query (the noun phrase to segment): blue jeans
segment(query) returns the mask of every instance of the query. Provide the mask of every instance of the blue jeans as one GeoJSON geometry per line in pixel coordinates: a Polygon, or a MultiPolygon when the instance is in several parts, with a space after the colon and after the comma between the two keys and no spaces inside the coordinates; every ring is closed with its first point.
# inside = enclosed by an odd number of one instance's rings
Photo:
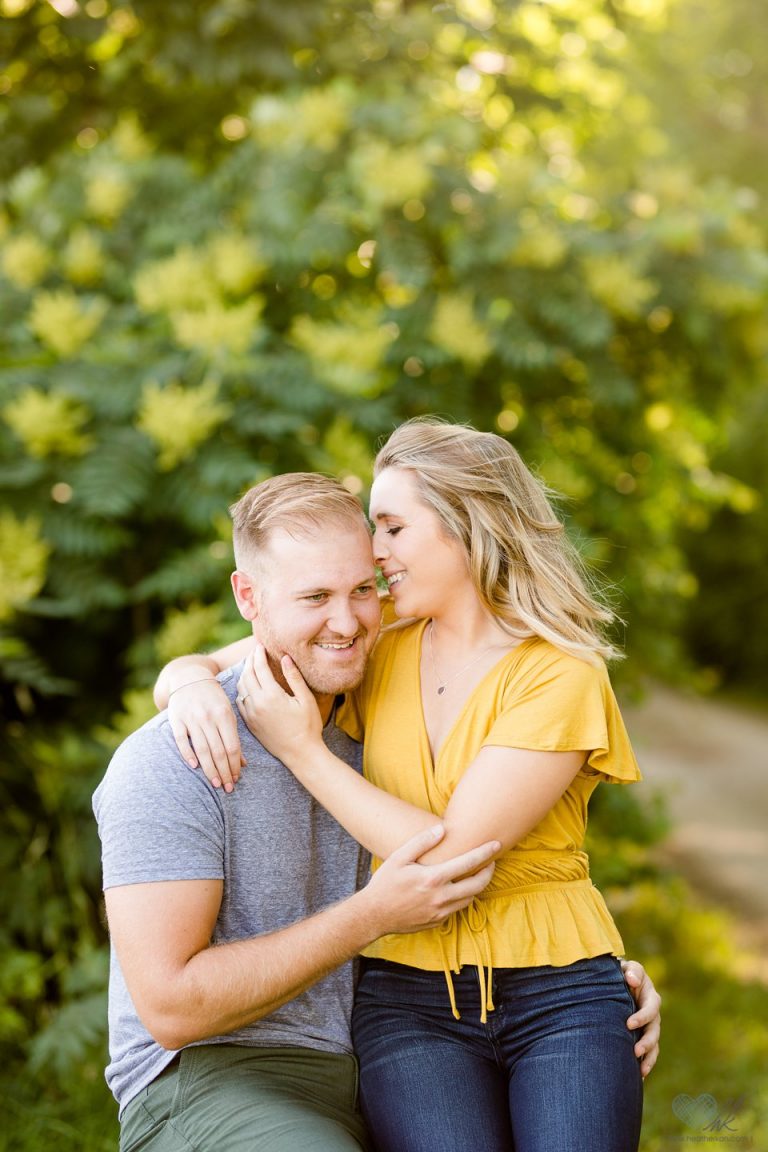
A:
{"type": "Polygon", "coordinates": [[[642,1082],[626,1020],[635,1008],[616,958],[602,955],[566,966],[494,970],[492,1011],[483,1025],[476,968],[467,965],[453,978],[460,1021],[451,1014],[444,975],[378,960],[364,960],[353,1016],[353,1040],[360,1064],[361,1107],[379,1152],[637,1152],[642,1109],[642,1082]]]}

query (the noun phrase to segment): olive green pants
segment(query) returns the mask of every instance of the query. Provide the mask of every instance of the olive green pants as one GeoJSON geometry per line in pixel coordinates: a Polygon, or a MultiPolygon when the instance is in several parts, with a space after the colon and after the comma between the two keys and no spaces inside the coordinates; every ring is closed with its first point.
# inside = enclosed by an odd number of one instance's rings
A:
{"type": "Polygon", "coordinates": [[[120,1152],[279,1152],[358,1152],[369,1148],[362,1118],[357,1108],[357,1065],[354,1057],[301,1048],[261,1048],[227,1045],[203,1045],[184,1049],[174,1063],[127,1105],[121,1120],[120,1152]]]}

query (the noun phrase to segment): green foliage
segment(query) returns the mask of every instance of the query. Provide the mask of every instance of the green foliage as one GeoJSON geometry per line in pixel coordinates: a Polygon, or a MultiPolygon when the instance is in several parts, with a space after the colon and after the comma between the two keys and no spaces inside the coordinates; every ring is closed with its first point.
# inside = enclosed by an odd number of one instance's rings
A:
{"type": "Polygon", "coordinates": [[[114,1108],[105,1108],[103,1081],[107,966],[97,894],[100,868],[98,843],[90,811],[90,791],[103,762],[103,748],[60,727],[54,739],[49,726],[9,722],[1,751],[4,768],[0,790],[4,815],[0,852],[3,875],[8,877],[0,896],[0,991],[0,1050],[4,1071],[0,1087],[6,1121],[0,1147],[33,1149],[50,1140],[60,1147],[105,1147],[96,1124],[77,1115],[90,1085],[94,1099],[94,1117],[100,1116],[102,1133],[114,1128],[114,1108]],[[78,1143],[76,1132],[80,1125],[91,1134],[92,1144],[78,1143]]]}
{"type": "Polygon", "coordinates": [[[701,591],[691,605],[686,621],[686,635],[691,651],[704,670],[705,682],[711,687],[726,685],[761,701],[768,692],[768,599],[765,594],[765,573],[768,568],[768,462],[765,451],[764,432],[768,424],[768,390],[749,396],[737,420],[732,418],[733,432],[719,462],[721,469],[736,472],[759,496],[755,499],[746,498],[744,506],[726,504],[714,513],[706,531],[690,535],[685,546],[701,591]]]}
{"type": "Polygon", "coordinates": [[[586,847],[590,858],[590,872],[595,883],[602,891],[621,890],[656,875],[657,870],[650,850],[661,841],[669,830],[669,825],[663,793],[652,793],[644,786],[642,804],[638,800],[634,789],[618,786],[598,787],[591,801],[588,834],[586,847]]]}
{"type": "Polygon", "coordinates": [[[599,787],[591,804],[588,843],[592,877],[603,892],[619,926],[628,956],[643,960],[663,998],[662,1053],[659,1061],[646,1084],[642,1152],[664,1152],[683,1138],[697,1148],[695,1135],[683,1125],[673,1111],[674,1098],[682,1093],[696,1098],[703,1093],[714,1095],[723,1109],[729,1101],[736,1102],[735,1130],[746,1146],[760,1147],[768,1135],[768,1107],[763,1072],[768,1051],[768,1038],[762,1024],[768,1011],[768,989],[758,973],[757,959],[735,945],[735,926],[726,913],[710,910],[695,899],[681,878],[659,864],[654,850],[670,829],[662,793],[645,794],[640,801],[634,788],[599,787]]]}
{"type": "MultiPolygon", "coordinates": [[[[0,687],[6,724],[0,854],[15,883],[3,902],[0,1044],[10,1075],[32,1060],[39,1088],[6,1101],[28,1146],[107,1147],[97,1122],[79,1141],[68,1069],[79,1068],[83,1102],[95,1096],[104,980],[98,856],[88,799],[114,743],[149,712],[149,685],[160,661],[180,648],[229,641],[239,625],[227,587],[230,553],[226,507],[246,486],[275,471],[310,468],[334,472],[364,495],[376,440],[409,415],[435,411],[508,435],[557,490],[585,555],[613,585],[628,626],[629,671],[691,672],[690,651],[724,681],[757,675],[766,655],[756,640],[746,661],[734,639],[746,612],[757,624],[765,558],[765,468],[759,430],[766,406],[766,170],[758,140],[765,89],[751,56],[757,18],[748,0],[702,8],[691,0],[519,2],[357,3],[107,0],[54,5],[41,0],[0,0],[2,192],[0,205],[0,565],[0,687]],[[743,606],[729,611],[727,582],[736,553],[743,606]]],[[[652,872],[646,847],[659,827],[613,793],[592,827],[596,870],[610,887],[629,888],[652,872]]]]}
{"type": "Polygon", "coordinates": [[[759,1148],[768,1140],[768,1106],[764,1073],[768,1044],[764,1022],[768,1008],[768,989],[749,956],[734,944],[734,926],[727,915],[697,906],[680,878],[657,876],[651,882],[636,885],[628,899],[615,907],[628,954],[642,956],[664,1000],[662,1056],[648,1083],[644,1113],[642,1152],[665,1152],[672,1142],[691,1137],[693,1147],[711,1146],[712,1136],[704,1133],[698,1143],[674,1115],[673,1102],[680,1093],[697,1098],[702,1093],[713,1094],[723,1109],[728,1101],[736,1102],[732,1132],[745,1146],[759,1148]]]}

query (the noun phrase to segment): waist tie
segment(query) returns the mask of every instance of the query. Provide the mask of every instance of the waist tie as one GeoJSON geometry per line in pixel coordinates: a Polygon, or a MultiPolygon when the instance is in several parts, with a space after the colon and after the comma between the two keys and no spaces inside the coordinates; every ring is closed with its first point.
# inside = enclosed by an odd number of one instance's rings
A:
{"type": "MultiPolygon", "coordinates": [[[[488,921],[487,904],[493,900],[548,890],[562,890],[564,886],[560,881],[543,881],[530,884],[493,890],[474,898],[467,908],[451,914],[437,929],[437,935],[452,1014],[456,1020],[461,1019],[456,1002],[452,971],[457,974],[462,970],[459,961],[459,936],[462,923],[466,927],[472,947],[480,987],[481,1023],[486,1023],[488,1011],[494,1011],[492,992],[493,965],[490,936],[487,930],[488,921]],[[450,937],[455,940],[454,968],[452,968],[447,944],[450,937]]],[[[592,888],[592,881],[587,877],[567,882],[567,889],[592,888]]]]}
{"type": "MultiPolygon", "coordinates": [[[[453,1016],[457,1021],[461,1018],[456,1002],[450,962],[446,945],[446,938],[455,932],[457,941],[461,922],[466,925],[472,945],[480,989],[481,1014],[480,1019],[482,1023],[487,1023],[487,1012],[495,1010],[492,995],[492,979],[493,971],[490,940],[487,930],[487,913],[485,904],[476,897],[467,908],[453,914],[439,926],[438,933],[444,974],[453,1016]]],[[[453,969],[458,974],[460,966],[453,969]]]]}

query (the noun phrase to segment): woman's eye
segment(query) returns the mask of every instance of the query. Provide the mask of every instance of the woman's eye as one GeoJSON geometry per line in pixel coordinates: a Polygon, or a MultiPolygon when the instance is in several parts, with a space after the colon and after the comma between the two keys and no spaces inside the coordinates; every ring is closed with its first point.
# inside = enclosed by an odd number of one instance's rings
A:
{"type": "Polygon", "coordinates": [[[391,527],[386,530],[386,534],[392,536],[396,536],[401,530],[401,526],[394,526],[396,527],[391,527]]]}

